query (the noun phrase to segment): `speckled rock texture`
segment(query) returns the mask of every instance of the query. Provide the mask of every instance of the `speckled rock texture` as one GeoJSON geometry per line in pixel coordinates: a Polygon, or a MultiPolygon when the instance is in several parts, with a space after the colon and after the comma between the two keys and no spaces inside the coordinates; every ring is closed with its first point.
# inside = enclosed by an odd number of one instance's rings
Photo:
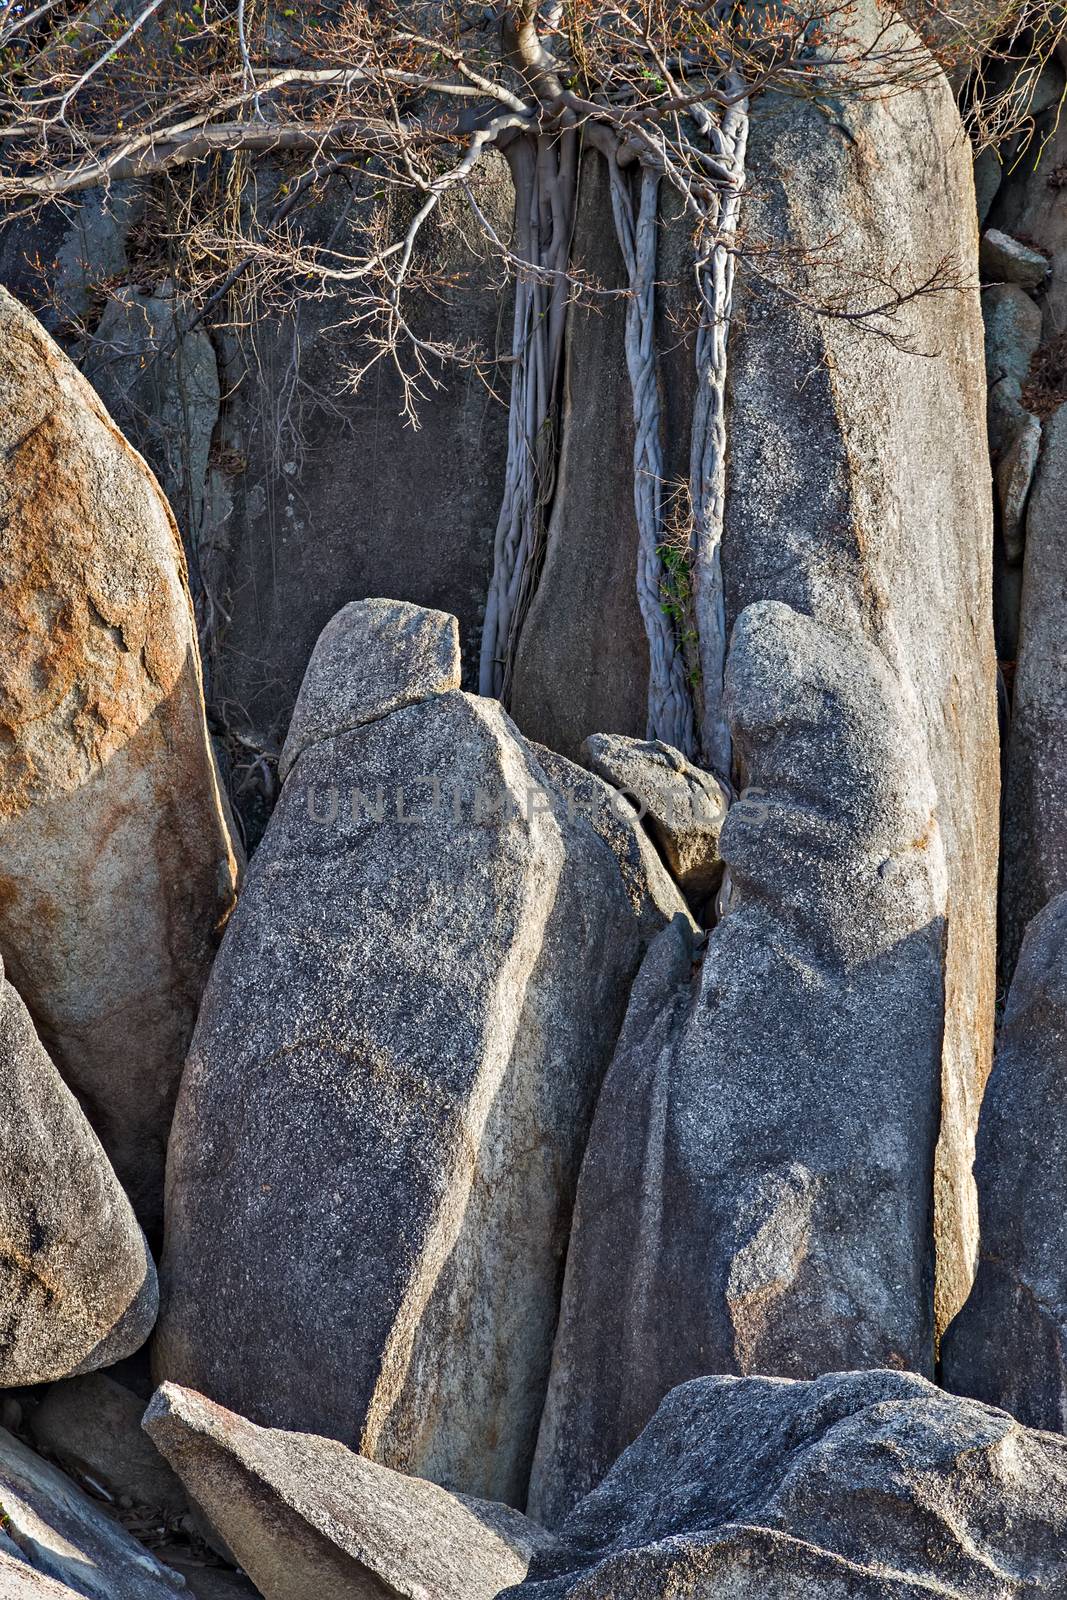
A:
{"type": "MultiPolygon", "coordinates": [[[[4,1430],[0,1430],[0,1511],[4,1517],[0,1539],[7,1539],[2,1548],[10,1554],[18,1553],[29,1569],[68,1587],[85,1600],[168,1600],[186,1592],[183,1582],[125,1530],[98,1501],[93,1500],[70,1479],[4,1430]]],[[[0,1595],[4,1595],[4,1576],[0,1572],[0,1595]]]]}
{"type": "Polygon", "coordinates": [[[730,799],[714,775],[692,764],[680,752],[659,741],[643,741],[612,734],[595,734],[583,742],[582,757],[593,772],[632,798],[651,837],[656,841],[677,883],[696,900],[705,897],[717,887],[723,872],[717,843],[730,799]]]}
{"type": "Polygon", "coordinates": [[[4,977],[0,961],[0,1373],[2,1388],[48,1382],[117,1361],[142,1346],[153,1329],[158,1300],[155,1270],[145,1239],[117,1178],[77,1102],[42,1048],[23,1002],[4,977]]]}
{"type": "Polygon", "coordinates": [[[1067,890],[1067,659],[1063,647],[1067,602],[1067,408],[1059,408],[1046,424],[1043,449],[1028,512],[1018,660],[1015,675],[1005,803],[1001,908],[1001,965],[1005,979],[1013,973],[1027,925],[1049,900],[1067,890]]]}
{"type": "MultiPolygon", "coordinates": [[[[933,73],[922,88],[881,99],[844,98],[829,118],[813,103],[767,96],[753,113],[747,163],[751,178],[745,224],[750,238],[812,251],[809,267],[781,265],[789,287],[821,304],[846,288],[852,304],[876,304],[879,281],[899,281],[900,262],[921,283],[946,255],[959,288],[921,297],[902,309],[892,331],[909,349],[838,319],[814,317],[739,266],[736,320],[731,334],[728,495],[722,558],[730,624],[753,601],[776,599],[880,651],[910,704],[910,761],[931,773],[948,874],[943,1022],[934,1022],[942,1057],[942,1104],[935,1195],[938,1325],[943,1328],[967,1295],[977,1249],[977,1210],[971,1171],[979,1102],[992,1057],[999,793],[996,675],[991,618],[992,498],[986,433],[983,334],[977,269],[977,234],[970,154],[948,83],[933,73]]],[[[847,23],[861,33],[884,26],[885,13],[866,3],[847,23]]]]}
{"type": "Polygon", "coordinates": [[[168,506],[144,463],[114,427],[93,391],[31,315],[0,290],[0,444],[6,464],[0,484],[0,952],[58,1067],[76,1090],[144,1224],[153,1230],[160,1221],[165,1141],[182,1063],[221,924],[233,903],[236,870],[205,725],[195,631],[180,542],[168,506]]]}
{"type": "Polygon", "coordinates": [[[641,1436],[561,1529],[562,1553],[535,1565],[526,1583],[505,1593],[508,1600],[765,1600],[1054,1600],[1067,1594],[1067,1440],[1026,1429],[1004,1412],[947,1395],[911,1372],[835,1373],[812,1382],[710,1377],[674,1389],[641,1436]]]}
{"type": "Polygon", "coordinates": [[[346,605],[325,627],[316,644],[293,713],[279,764],[279,776],[283,781],[303,749],[317,741],[364,724],[433,695],[460,688],[461,660],[457,618],[397,600],[370,599],[346,605]]]}
{"type": "Polygon", "coordinates": [[[1029,924],[1011,987],[980,1121],[976,1170],[982,1226],[978,1276],[969,1300],[946,1334],[942,1349],[943,1383],[952,1390],[1008,1409],[1028,1426],[1067,1432],[1067,1108],[1063,1098],[1067,1071],[1067,895],[1059,895],[1029,924]]]}
{"type": "Polygon", "coordinates": [[[180,1483],[145,1435],[141,1426],[145,1403],[141,1397],[108,1374],[99,1372],[53,1384],[28,1415],[28,1427],[34,1443],[69,1471],[90,1478],[119,1502],[123,1497],[161,1517],[176,1521],[188,1513],[188,1501],[180,1483]]]}
{"type": "Polygon", "coordinates": [[[312,1435],[260,1428],[190,1390],[168,1383],[159,1388],[145,1415],[143,1427],[183,1481],[195,1502],[266,1600],[348,1600],[389,1596],[404,1600],[493,1600],[503,1587],[522,1581],[534,1554],[555,1550],[557,1541],[515,1510],[495,1503],[454,1496],[434,1484],[381,1467],[334,1441],[312,1435]]]}
{"type": "Polygon", "coordinates": [[[16,1552],[17,1548],[0,1531],[0,1600],[76,1600],[75,1591],[35,1570],[23,1561],[16,1552]]]}
{"type": "MultiPolygon", "coordinates": [[[[292,768],[211,976],[183,1081],[168,1160],[164,1306],[155,1356],[157,1374],[196,1389],[261,1423],[334,1436],[379,1462],[471,1494],[522,1504],[542,1404],[578,1163],[649,925],[609,846],[556,789],[496,702],[443,692],[306,747],[292,768]]],[[[387,662],[366,656],[363,670],[380,686],[387,662]]],[[[406,656],[393,635],[395,679],[406,682],[406,656]]],[[[341,719],[359,697],[350,684],[341,719]]]]}
{"type": "Polygon", "coordinates": [[[933,1373],[934,1341],[932,1201],[939,1098],[946,876],[933,782],[915,747],[915,712],[878,647],[770,601],[747,608],[735,627],[728,669],[728,698],[735,744],[751,783],[729,812],[719,843],[732,881],[731,910],[709,935],[701,962],[683,924],[664,932],[647,955],[598,1107],[581,1173],[559,1325],[527,1509],[554,1528],[640,1431],[673,1385],[708,1372],[811,1377],[828,1370],[892,1365],[933,1373]]]}

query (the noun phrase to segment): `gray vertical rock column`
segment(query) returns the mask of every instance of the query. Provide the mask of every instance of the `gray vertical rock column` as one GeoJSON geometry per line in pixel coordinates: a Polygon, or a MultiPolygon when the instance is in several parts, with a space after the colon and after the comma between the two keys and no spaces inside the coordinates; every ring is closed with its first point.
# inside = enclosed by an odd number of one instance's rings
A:
{"type": "Polygon", "coordinates": [[[496,703],[461,695],[454,619],[389,602],[353,604],[325,631],[309,668],[282,763],[289,775],[212,973],[181,1089],[168,1164],[164,1307],[156,1350],[157,1375],[196,1389],[259,1423],[332,1435],[379,1462],[469,1494],[522,1502],[548,1370],[574,1188],[589,1121],[641,954],[643,921],[611,848],[557,790],[496,703]]]}
{"type": "Polygon", "coordinates": [[[946,876],[935,794],[911,699],[874,646],[773,602],[746,608],[735,628],[728,669],[728,700],[736,745],[751,783],[724,823],[719,846],[733,885],[730,913],[710,934],[701,960],[678,922],[655,941],[635,984],[623,1033],[600,1099],[581,1173],[552,1371],[531,1484],[529,1514],[553,1527],[597,1482],[675,1384],[709,1372],[807,1377],[839,1369],[896,1365],[932,1375],[934,1360],[933,1157],[939,1126],[946,876]]]}
{"type": "Polygon", "coordinates": [[[1011,976],[1028,922],[1053,897],[1067,890],[1067,613],[1067,408],[1060,408],[1046,424],[1044,443],[1028,515],[1018,662],[1016,668],[1005,802],[1002,902],[1002,971],[1011,976]]]}
{"type": "MultiPolygon", "coordinates": [[[[754,108],[747,159],[752,179],[745,220],[751,237],[811,253],[807,263],[782,261],[770,275],[798,273],[791,285],[819,305],[845,290],[853,308],[874,303],[870,283],[896,279],[902,265],[918,284],[948,255],[961,288],[919,298],[901,310],[890,331],[912,351],[840,320],[812,316],[739,268],[738,317],[731,336],[728,495],[723,560],[730,622],[756,600],[777,599],[880,651],[911,700],[913,760],[931,773],[948,876],[942,1038],[941,1121],[936,1178],[937,1322],[943,1328],[967,1296],[977,1250],[977,1214],[971,1170],[978,1109],[992,1054],[999,815],[999,749],[990,597],[993,527],[973,180],[968,148],[949,86],[933,74],[922,87],[882,100],[844,99],[830,118],[803,100],[766,97],[754,108]]],[[[869,37],[884,25],[884,12],[866,4],[848,26],[869,37]]]]}
{"type": "Polygon", "coordinates": [[[1067,895],[1060,895],[1034,918],[1026,932],[1007,1003],[996,1060],[982,1108],[976,1168],[981,1224],[979,1270],[970,1298],[946,1334],[942,1348],[942,1382],[951,1390],[1005,1408],[1029,1427],[1067,1432],[1067,981],[1067,895]]]}

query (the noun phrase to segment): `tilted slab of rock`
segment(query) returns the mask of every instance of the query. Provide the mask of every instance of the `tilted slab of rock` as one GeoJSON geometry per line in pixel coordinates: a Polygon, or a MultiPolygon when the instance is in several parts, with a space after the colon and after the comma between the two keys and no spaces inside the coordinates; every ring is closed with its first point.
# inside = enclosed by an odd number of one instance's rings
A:
{"type": "Polygon", "coordinates": [[[1067,895],[1060,895],[1029,923],[999,1035],[997,1057],[981,1111],[976,1168],[981,1224],[979,1270],[970,1298],[946,1334],[942,1347],[942,1381],[952,1390],[1008,1409],[1028,1426],[1067,1432],[1067,1039],[1067,895]]]}
{"type": "Polygon", "coordinates": [[[99,1504],[91,1499],[69,1478],[5,1431],[0,1429],[0,1523],[6,1536],[30,1569],[69,1587],[86,1600],[166,1600],[185,1592],[182,1579],[165,1567],[99,1504]]]}
{"type": "Polygon", "coordinates": [[[1049,275],[1050,263],[1044,254],[997,228],[989,228],[982,236],[979,255],[979,263],[983,278],[1017,284],[1025,288],[1036,290],[1042,286],[1049,275]]]}
{"type": "MultiPolygon", "coordinates": [[[[911,351],[836,318],[813,317],[740,264],[730,349],[728,488],[722,555],[729,625],[753,601],[780,600],[837,630],[872,640],[913,694],[911,758],[932,773],[948,875],[940,1133],[935,1191],[937,1325],[942,1329],[967,1296],[977,1251],[977,1208],[971,1171],[979,1105],[992,1057],[1000,778],[995,663],[990,613],[992,531],[980,294],[974,289],[922,296],[902,309],[892,329],[911,351]]],[[[978,284],[971,157],[952,94],[941,74],[930,74],[921,86],[886,99],[845,98],[830,124],[817,106],[796,97],[763,96],[753,108],[747,158],[746,226],[751,236],[794,253],[799,287],[818,305],[844,290],[853,306],[870,306],[869,283],[891,278],[902,260],[921,283],[947,255],[960,282],[978,284]]],[[[851,35],[873,40],[885,26],[885,10],[865,0],[843,23],[851,35]]]]}
{"type": "Polygon", "coordinates": [[[1003,853],[1001,966],[1005,978],[1011,977],[1027,924],[1049,900],[1067,890],[1067,662],[1063,646],[1067,612],[1067,408],[1062,406],[1046,423],[1043,449],[1028,513],[1019,652],[1014,688],[1006,786],[1003,853]]]}
{"type": "Polygon", "coordinates": [[[457,618],[401,601],[368,598],[344,608],[326,625],[318,639],[296,702],[279,764],[279,776],[283,781],[305,747],[437,694],[460,688],[461,660],[457,618]]]}
{"type": "Polygon", "coordinates": [[[580,1179],[552,1370],[531,1486],[529,1513],[553,1527],[635,1437],[674,1384],[709,1371],[807,1376],[838,1368],[892,1365],[933,1372],[933,1165],[938,1123],[945,873],[931,777],[916,758],[911,707],[877,649],[773,602],[746,609],[734,629],[727,686],[736,746],[751,784],[730,810],[720,841],[733,886],[732,910],[710,935],[698,976],[685,926],[676,923],[652,946],[634,988],[627,1020],[598,1105],[580,1179]]]}
{"type": "MultiPolygon", "coordinates": [[[[75,1591],[30,1567],[15,1554],[6,1550],[4,1536],[0,1532],[0,1600],[77,1600],[75,1591]]],[[[17,1547],[11,1546],[11,1552],[17,1547]]]]}
{"type": "Polygon", "coordinates": [[[93,391],[30,314],[0,289],[0,446],[6,463],[0,486],[0,951],[61,1072],[76,1089],[145,1225],[159,1223],[166,1135],[181,1068],[221,922],[233,903],[235,869],[204,718],[196,637],[177,529],[150,471],[114,427],[93,391]]]}
{"type": "MultiPolygon", "coordinates": [[[[334,1436],[376,1460],[468,1493],[522,1503],[543,1396],[574,1189],[589,1122],[642,950],[641,921],[611,849],[559,793],[497,704],[449,692],[383,715],[368,701],[365,724],[308,746],[291,770],[212,973],[184,1077],[169,1153],[163,1308],[155,1370],[263,1423],[334,1436]]],[[[382,662],[366,658],[367,678],[389,696],[382,662]]]]}
{"type": "Polygon", "coordinates": [[[145,1430],[185,1483],[190,1496],[267,1600],[351,1600],[355,1597],[401,1597],[405,1600],[493,1600],[503,1587],[522,1581],[535,1553],[555,1550],[557,1541],[518,1512],[496,1503],[460,1498],[427,1481],[403,1476],[353,1453],[337,1441],[306,1434],[264,1429],[189,1390],[167,1383],[159,1389],[144,1417],[145,1430]]]}
{"type": "Polygon", "coordinates": [[[638,811],[626,796],[594,774],[548,748],[531,742],[536,760],[551,785],[565,801],[569,818],[583,817],[616,856],[631,905],[637,917],[642,937],[650,942],[663,927],[679,914],[695,931],[696,925],[679,889],[639,819],[638,811]]]}
{"type": "Polygon", "coordinates": [[[145,1405],[139,1396],[106,1373],[96,1373],[53,1384],[27,1418],[32,1440],[68,1469],[92,1480],[119,1501],[124,1497],[173,1521],[188,1513],[188,1505],[182,1486],[146,1437],[141,1426],[145,1405]]]}
{"type": "Polygon", "coordinates": [[[40,1043],[22,1000],[5,979],[0,961],[0,1349],[0,1388],[50,1381],[117,1361],[140,1347],[152,1331],[158,1300],[155,1269],[139,1224],[95,1134],[40,1043]]]}
{"type": "Polygon", "coordinates": [[[507,1591],[506,1600],[793,1600],[1018,1600],[1067,1594],[1067,1440],[1027,1430],[1005,1412],[947,1395],[913,1373],[873,1371],[836,1373],[811,1382],[710,1377],[674,1389],[637,1441],[569,1518],[561,1531],[562,1552],[535,1565],[523,1586],[507,1591]]]}
{"type": "Polygon", "coordinates": [[[723,872],[717,844],[728,805],[728,797],[716,777],[692,764],[678,751],[660,741],[643,741],[612,734],[595,734],[584,742],[581,754],[593,772],[633,799],[650,833],[660,847],[678,884],[696,899],[708,895],[717,887],[723,872]]]}

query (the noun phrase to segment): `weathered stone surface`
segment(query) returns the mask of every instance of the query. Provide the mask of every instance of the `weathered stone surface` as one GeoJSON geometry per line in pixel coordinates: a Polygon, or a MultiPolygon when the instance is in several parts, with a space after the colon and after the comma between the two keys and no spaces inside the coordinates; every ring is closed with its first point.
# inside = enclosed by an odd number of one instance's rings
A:
{"type": "MultiPolygon", "coordinates": [[[[424,383],[417,430],[403,418],[403,388],[390,362],[380,362],[355,393],[345,378],[369,353],[357,330],[346,327],[347,304],[304,297],[293,316],[278,318],[265,308],[240,339],[222,339],[224,400],[201,540],[201,560],[209,587],[227,601],[212,657],[213,693],[233,721],[280,745],[315,641],[328,620],[351,599],[388,594],[459,615],[469,683],[476,683],[479,635],[504,479],[508,417],[504,403],[511,369],[494,370],[495,355],[509,346],[511,314],[497,259],[480,240],[464,195],[442,201],[452,229],[432,218],[420,237],[420,260],[448,286],[440,296],[413,296],[410,309],[417,334],[433,343],[475,350],[487,365],[490,384],[465,369],[433,363],[434,387],[424,383]]],[[[321,199],[304,210],[300,224],[308,247],[357,248],[364,206],[350,174],[324,183],[321,199]]],[[[505,159],[489,153],[471,179],[477,202],[502,239],[510,234],[515,199],[505,159]]],[[[393,225],[403,233],[417,199],[398,194],[393,225]]],[[[264,193],[271,195],[285,174],[263,170],[264,193]]]]}
{"type": "Polygon", "coordinates": [[[989,386],[988,413],[990,445],[996,461],[1005,454],[1031,415],[1022,403],[1021,392],[1029,374],[1031,361],[1041,339],[1041,311],[1029,295],[1016,284],[1007,283],[990,286],[982,294],[987,382],[989,386]]]}
{"type": "Polygon", "coordinates": [[[997,1056],[981,1111],[976,1168],[981,1224],[979,1270],[970,1298],[946,1334],[942,1347],[942,1381],[951,1390],[1006,1408],[1028,1426],[1067,1432],[1067,1112],[1063,1086],[1067,1071],[1067,895],[1060,895],[1035,917],[1027,929],[999,1035],[997,1056]]]}
{"type": "Polygon", "coordinates": [[[451,691],[308,746],[292,769],[215,964],[185,1073],[169,1152],[164,1314],[155,1353],[158,1375],[196,1388],[258,1422],[336,1436],[376,1460],[468,1492],[518,1503],[523,1499],[547,1372],[573,1194],[589,1121],[642,949],[641,922],[612,851],[556,790],[498,705],[451,691]]]}
{"type": "Polygon", "coordinates": [[[158,1300],[155,1269],[141,1229],[94,1133],[39,1042],[24,1004],[5,978],[0,966],[0,1172],[0,1387],[46,1382],[116,1361],[142,1346],[152,1330],[158,1300]]]}
{"type": "Polygon", "coordinates": [[[316,644],[303,685],[298,696],[279,765],[279,776],[284,780],[303,748],[322,739],[355,728],[403,707],[460,687],[461,661],[457,618],[400,601],[370,599],[345,606],[325,627],[316,644]]]}
{"type": "Polygon", "coordinates": [[[53,1385],[29,1416],[29,1428],[35,1443],[61,1462],[64,1467],[94,1481],[119,1501],[126,1497],[139,1507],[150,1508],[169,1521],[188,1513],[188,1504],[182,1486],[144,1434],[141,1424],[146,1404],[139,1396],[106,1374],[96,1373],[53,1385]]]}
{"type": "Polygon", "coordinates": [[[648,829],[660,848],[678,884],[690,895],[699,899],[714,891],[723,875],[717,844],[728,806],[728,796],[713,775],[693,765],[678,751],[659,741],[641,741],[611,734],[596,734],[583,743],[582,756],[593,772],[633,798],[648,829]]]}
{"type": "Polygon", "coordinates": [[[986,148],[977,157],[974,164],[974,176],[979,227],[985,223],[1000,188],[1004,171],[1002,162],[996,151],[991,148],[986,148]]]}
{"type": "Polygon", "coordinates": [[[601,1095],[581,1174],[551,1376],[531,1485],[529,1513],[552,1527],[595,1484],[676,1383],[709,1371],[812,1376],[827,1369],[891,1365],[933,1372],[933,1175],[938,1122],[946,882],[933,783],[915,734],[914,703],[876,647],[774,602],[743,611],[734,631],[727,682],[734,738],[750,786],[729,812],[720,843],[732,884],[731,911],[708,937],[701,971],[694,977],[689,940],[677,924],[653,945],[633,992],[627,1022],[601,1095]]]}
{"type": "Polygon", "coordinates": [[[133,445],[155,465],[163,489],[175,513],[190,562],[195,562],[203,513],[212,439],[219,415],[221,396],[217,361],[210,336],[203,325],[184,332],[176,321],[173,288],[167,284],[153,294],[128,286],[117,289],[109,299],[79,364],[108,410],[133,445]]]}
{"type": "Polygon", "coordinates": [[[21,305],[0,290],[0,443],[7,463],[0,488],[0,950],[58,1068],[76,1090],[145,1225],[158,1223],[165,1139],[180,1070],[214,949],[216,929],[234,901],[235,862],[223,816],[205,725],[195,633],[177,532],[165,501],[147,468],[116,430],[90,387],[21,305]]]}
{"type": "MultiPolygon", "coordinates": [[[[9,1553],[4,1547],[8,1542],[0,1532],[0,1600],[75,1600],[75,1591],[36,1571],[21,1560],[17,1554],[9,1553]]],[[[11,1546],[12,1551],[18,1547],[11,1546]]]]}
{"type": "Polygon", "coordinates": [[[695,929],[695,923],[678,886],[671,877],[630,801],[599,777],[544,746],[531,744],[539,766],[566,804],[569,817],[583,817],[615,855],[643,939],[650,941],[678,914],[695,929]]]}
{"type": "Polygon", "coordinates": [[[1067,602],[1067,408],[1061,408],[1045,424],[1045,441],[1030,503],[1005,802],[1001,910],[1001,965],[1005,981],[1011,977],[1027,923],[1051,898],[1067,890],[1067,827],[1063,803],[1067,788],[1067,659],[1063,647],[1067,602]]]}
{"type": "Polygon", "coordinates": [[[1038,417],[1027,416],[998,466],[995,479],[1001,512],[1001,528],[1006,557],[1013,564],[1021,560],[1024,548],[1027,505],[1041,447],[1042,429],[1038,417]]]}
{"type": "Polygon", "coordinates": [[[183,1479],[189,1493],[267,1600],[350,1600],[354,1596],[397,1596],[409,1600],[493,1600],[503,1587],[523,1580],[535,1552],[555,1550],[557,1541],[518,1512],[498,1504],[454,1496],[435,1485],[377,1465],[329,1438],[260,1428],[190,1390],[165,1383],[145,1414],[144,1428],[183,1479]]]}
{"type": "Polygon", "coordinates": [[[838,1373],[807,1383],[710,1377],[681,1386],[666,1399],[650,1425],[564,1525],[564,1551],[506,1596],[511,1600],[754,1600],[1009,1600],[1067,1593],[1067,1444],[1059,1437],[1027,1430],[1006,1413],[947,1395],[911,1372],[838,1373]]]}
{"type": "Polygon", "coordinates": [[[1025,288],[1038,289],[1049,275],[1049,261],[1041,251],[1028,246],[997,228],[990,228],[982,235],[979,254],[979,264],[984,280],[1014,282],[1025,288]]]}
{"type": "Polygon", "coordinates": [[[86,1600],[162,1600],[184,1592],[183,1580],[163,1566],[100,1505],[93,1501],[59,1470],[36,1455],[11,1435],[0,1429],[0,1510],[3,1514],[3,1530],[30,1568],[68,1587],[86,1600]]]}
{"type": "MultiPolygon", "coordinates": [[[[515,663],[510,708],[523,733],[578,761],[584,737],[598,730],[645,736],[648,717],[648,645],[637,599],[637,529],[633,501],[633,441],[632,400],[624,353],[625,304],[621,299],[573,310],[568,324],[561,454],[542,574],[522,631],[515,663]]],[[[600,157],[591,153],[582,166],[573,255],[596,282],[615,288],[625,287],[626,276],[615,235],[607,170],[600,157]]]]}
{"type": "MultiPolygon", "coordinates": [[[[980,296],[969,290],[919,298],[902,312],[895,329],[920,355],[834,319],[814,319],[754,279],[739,265],[738,316],[731,334],[728,490],[723,556],[729,624],[754,600],[777,599],[879,649],[912,695],[912,760],[932,771],[949,879],[946,944],[941,1127],[935,1193],[938,1325],[944,1326],[967,1295],[977,1247],[977,1216],[971,1168],[979,1102],[991,1059],[995,981],[995,908],[999,821],[999,771],[994,657],[989,604],[992,533],[980,296]]],[[[764,97],[753,115],[749,146],[748,235],[811,253],[811,275],[796,285],[818,301],[842,289],[842,274],[865,273],[849,290],[855,304],[870,305],[869,282],[892,278],[902,261],[915,282],[923,281],[947,252],[964,282],[977,282],[972,166],[952,95],[943,80],[931,77],[922,89],[877,101],[847,100],[829,123],[815,105],[764,97]],[[829,263],[824,241],[836,240],[829,263]]],[[[885,13],[864,6],[855,25],[880,29],[885,13]]]]}

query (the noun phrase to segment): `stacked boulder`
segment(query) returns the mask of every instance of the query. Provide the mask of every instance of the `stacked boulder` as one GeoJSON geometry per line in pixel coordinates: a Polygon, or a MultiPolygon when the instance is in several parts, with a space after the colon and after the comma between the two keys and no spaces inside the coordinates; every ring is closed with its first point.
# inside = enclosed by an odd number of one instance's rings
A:
{"type": "Polygon", "coordinates": [[[728,674],[734,738],[752,784],[729,811],[719,845],[733,884],[728,915],[711,933],[699,965],[685,926],[673,924],[652,947],[634,988],[623,1033],[598,1106],[581,1176],[551,1378],[531,1485],[531,1513],[555,1527],[635,1437],[673,1385],[708,1372],[768,1372],[805,1378],[835,1368],[898,1366],[933,1374],[934,1336],[932,1195],[938,1127],[946,877],[933,785],[915,750],[910,708],[880,652],[777,603],[748,607],[734,630],[728,674]]]}
{"type": "Polygon", "coordinates": [[[283,755],[281,799],[254,860],[212,974],[184,1075],[169,1151],[163,1311],[154,1354],[159,1375],[201,1391],[263,1424],[331,1435],[386,1466],[421,1474],[460,1492],[523,1503],[547,1375],[574,1190],[592,1112],[646,940],[673,918],[693,923],[631,808],[598,779],[570,768],[560,788],[496,703],[460,693],[456,619],[392,601],[348,605],[324,631],[306,674],[283,755]]]}

